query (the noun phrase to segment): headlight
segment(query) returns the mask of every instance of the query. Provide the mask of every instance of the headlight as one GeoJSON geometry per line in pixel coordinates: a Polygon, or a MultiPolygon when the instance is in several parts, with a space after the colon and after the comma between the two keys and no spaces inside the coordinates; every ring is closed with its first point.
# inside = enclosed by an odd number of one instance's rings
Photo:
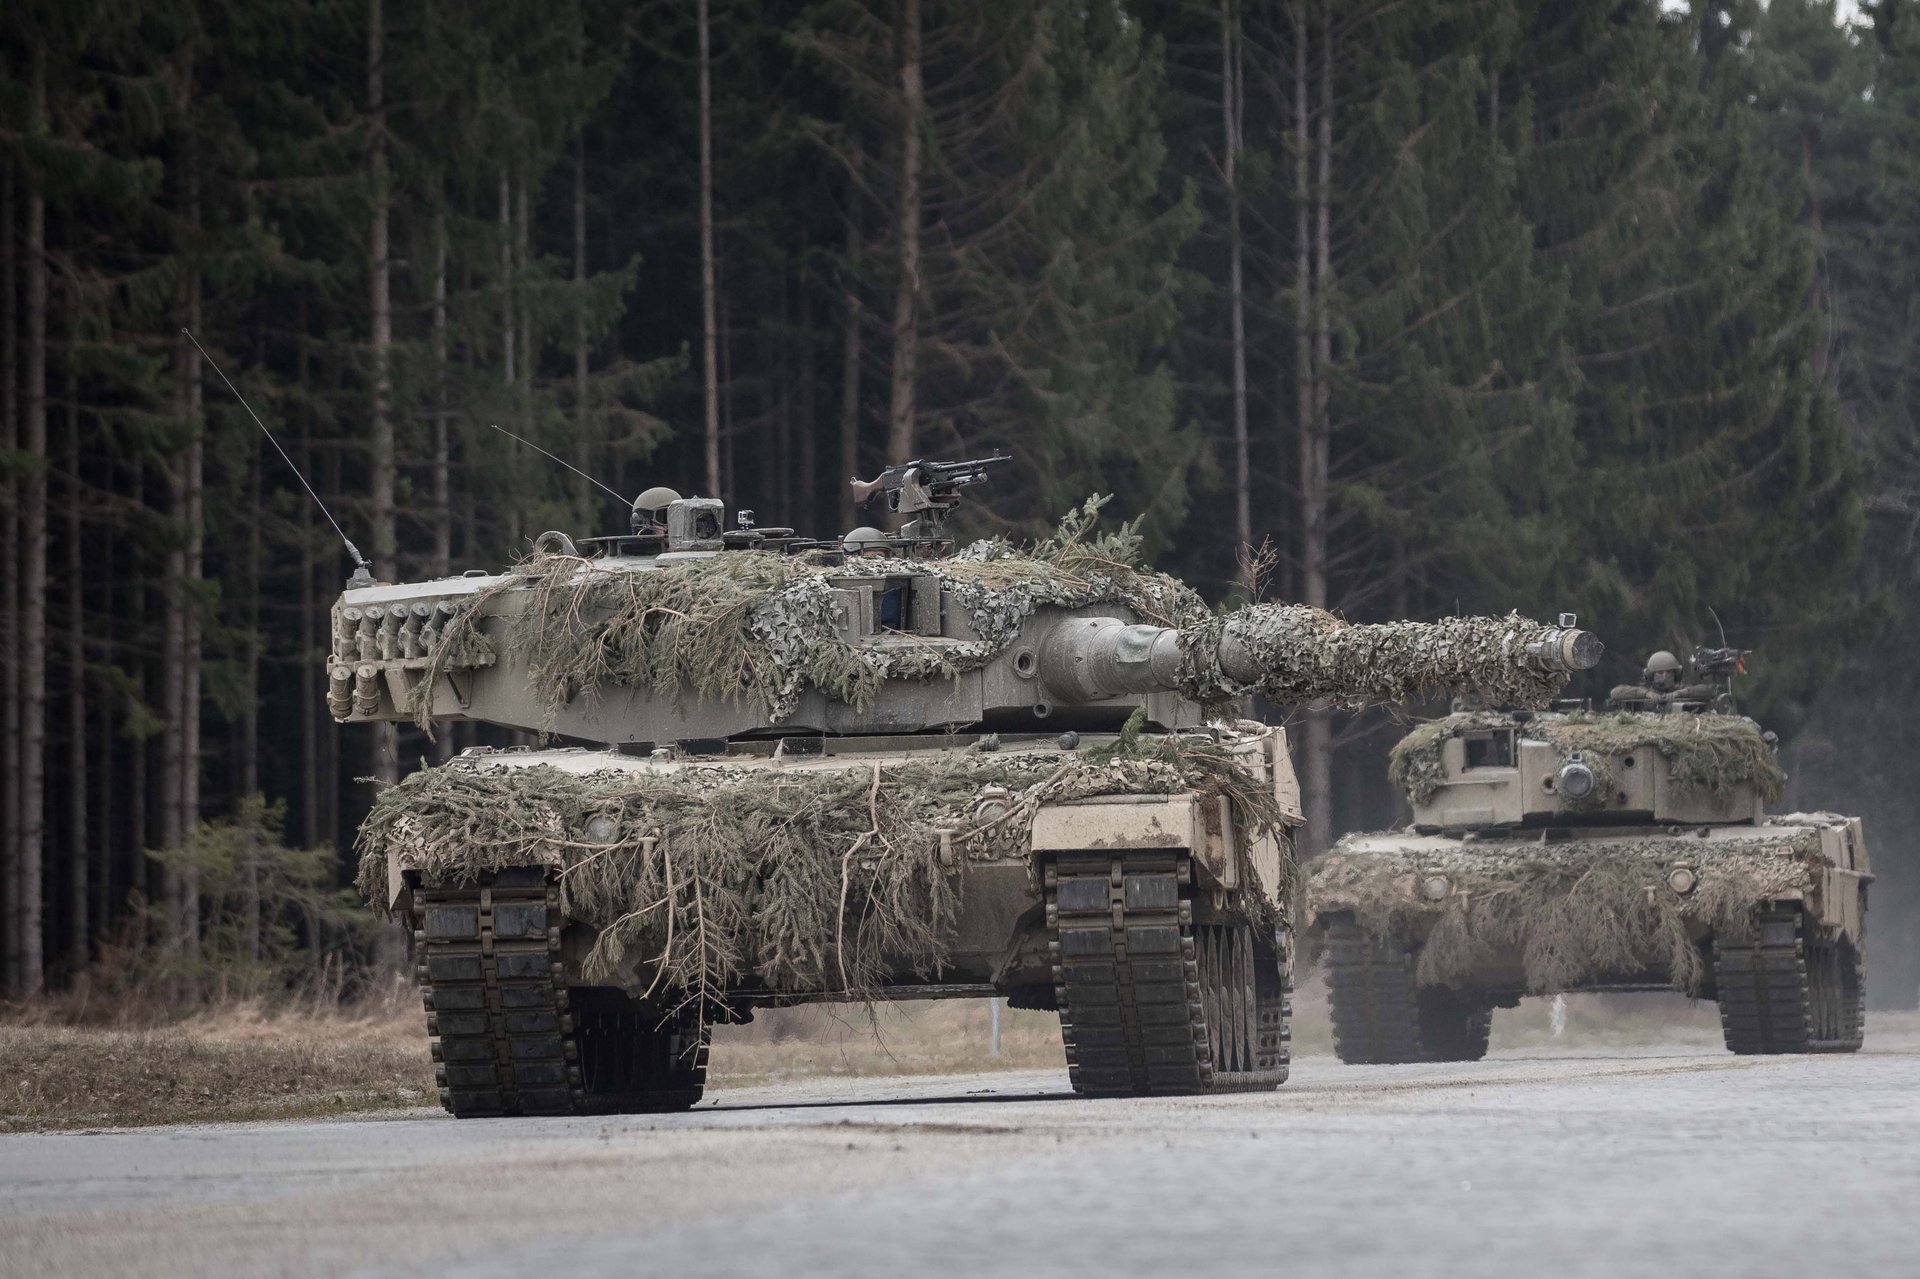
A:
{"type": "Polygon", "coordinates": [[[1450,893],[1450,881],[1444,874],[1434,874],[1425,878],[1420,885],[1420,894],[1429,901],[1440,901],[1450,893]]]}
{"type": "Polygon", "coordinates": [[[1667,878],[1668,887],[1677,895],[1685,896],[1693,891],[1697,884],[1697,873],[1689,866],[1676,866],[1669,871],[1667,878]]]}
{"type": "Polygon", "coordinates": [[[1592,794],[1596,784],[1595,774],[1583,760],[1576,756],[1564,763],[1558,771],[1556,785],[1561,795],[1570,800],[1581,800],[1592,794]]]}

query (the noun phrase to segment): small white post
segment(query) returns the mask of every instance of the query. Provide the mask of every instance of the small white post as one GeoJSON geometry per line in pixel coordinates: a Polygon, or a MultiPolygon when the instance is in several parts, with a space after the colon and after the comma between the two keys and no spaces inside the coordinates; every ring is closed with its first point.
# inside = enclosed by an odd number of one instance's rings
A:
{"type": "Polygon", "coordinates": [[[1001,1054],[1001,1001],[999,997],[990,998],[991,1020],[991,1044],[990,1055],[997,1059],[1001,1054]]]}

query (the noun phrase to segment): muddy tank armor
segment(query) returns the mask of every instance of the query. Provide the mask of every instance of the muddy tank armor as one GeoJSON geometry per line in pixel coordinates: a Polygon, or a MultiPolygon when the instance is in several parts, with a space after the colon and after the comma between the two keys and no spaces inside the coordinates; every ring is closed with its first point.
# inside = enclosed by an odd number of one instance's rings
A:
{"type": "Polygon", "coordinates": [[[1476,1059],[1486,1052],[1491,1009],[1533,994],[1671,989],[1718,1001],[1726,1045],[1741,1054],[1854,1051],[1863,1040],[1864,917],[1870,870],[1860,819],[1822,812],[1768,816],[1763,806],[1780,798],[1784,781],[1772,738],[1750,719],[1721,711],[1728,699],[1711,677],[1734,672],[1743,654],[1705,649],[1693,657],[1694,683],[1680,683],[1665,662],[1649,662],[1649,672],[1667,679],[1615,688],[1612,711],[1462,712],[1419,726],[1393,749],[1390,774],[1412,805],[1413,824],[1403,831],[1346,836],[1307,873],[1308,933],[1325,958],[1336,1047],[1344,1062],[1369,1063],[1476,1059]]]}
{"type": "Polygon", "coordinates": [[[584,540],[548,533],[511,573],[349,587],[334,606],[328,704],[342,722],[487,722],[564,739],[555,749],[469,750],[382,793],[360,834],[362,892],[410,923],[444,1104],[457,1115],[680,1109],[700,1097],[709,1025],[798,1001],[1005,996],[1017,1007],[1058,1009],[1073,1087],[1085,1094],[1194,1093],[1273,1088],[1287,1076],[1294,830],[1302,820],[1284,730],[1234,717],[1249,695],[1355,703],[1447,688],[1540,705],[1600,647],[1568,618],[1547,627],[1514,616],[1351,627],[1318,610],[1265,604],[1217,614],[1177,580],[1140,568],[1131,529],[1096,536],[1094,502],[1030,549],[983,542],[955,552],[939,533],[954,490],[985,464],[897,468],[868,487],[908,522],[899,534],[808,542],[783,529],[723,528],[717,501],[680,498],[633,536],[584,540]]]}

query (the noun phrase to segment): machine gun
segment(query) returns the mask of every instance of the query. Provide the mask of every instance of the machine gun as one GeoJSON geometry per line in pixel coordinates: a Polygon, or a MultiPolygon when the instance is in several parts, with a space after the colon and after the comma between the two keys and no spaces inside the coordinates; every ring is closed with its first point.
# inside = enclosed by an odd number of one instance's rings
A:
{"type": "Polygon", "coordinates": [[[1751,655],[1751,651],[1725,647],[1697,647],[1691,657],[1690,662],[1697,678],[1706,679],[1744,675],[1746,671],[1746,658],[1751,655]]]}
{"type": "Polygon", "coordinates": [[[986,458],[955,462],[915,460],[889,467],[872,481],[850,480],[857,504],[866,504],[876,493],[884,493],[888,510],[909,518],[900,530],[900,536],[906,540],[938,537],[947,515],[958,504],[960,487],[989,478],[991,467],[1013,461],[1009,455],[998,454],[986,458]]]}

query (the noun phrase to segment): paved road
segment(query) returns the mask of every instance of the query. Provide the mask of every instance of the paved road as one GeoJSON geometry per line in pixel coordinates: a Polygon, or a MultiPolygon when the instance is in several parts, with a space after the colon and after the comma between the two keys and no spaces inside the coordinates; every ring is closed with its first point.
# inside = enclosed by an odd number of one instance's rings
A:
{"type": "Polygon", "coordinates": [[[1258,1275],[1265,1279],[1311,1275],[1912,1275],[1920,1272],[1920,1053],[1904,1046],[1850,1057],[1743,1059],[1679,1048],[1600,1056],[1506,1054],[1475,1065],[1359,1068],[1308,1058],[1280,1093],[1213,1100],[1077,1101],[1053,1073],[819,1082],[720,1092],[693,1114],[658,1119],[453,1121],[427,1112],[354,1120],[0,1137],[0,1274],[431,1274],[557,1279],[586,1275],[1258,1275]]]}

